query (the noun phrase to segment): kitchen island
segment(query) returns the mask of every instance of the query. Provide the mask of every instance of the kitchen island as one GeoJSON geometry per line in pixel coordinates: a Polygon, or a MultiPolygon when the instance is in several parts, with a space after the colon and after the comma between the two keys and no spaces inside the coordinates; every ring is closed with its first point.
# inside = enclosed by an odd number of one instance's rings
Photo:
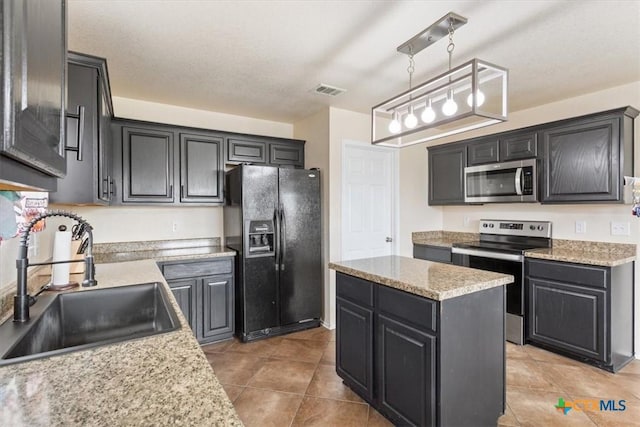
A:
{"type": "Polygon", "coordinates": [[[336,292],[337,339],[336,344],[336,371],[345,384],[397,425],[495,425],[505,406],[505,286],[514,280],[513,276],[399,256],[380,257],[330,263],[329,268],[337,271],[336,292]]]}
{"type": "MultiPolygon", "coordinates": [[[[206,359],[175,300],[169,298],[182,326],[176,331],[38,360],[0,367],[0,425],[22,426],[127,425],[242,425],[231,403],[206,359]]],[[[97,289],[141,283],[156,282],[167,285],[155,262],[151,260],[96,265],[97,289]]],[[[76,291],[87,291],[85,287],[76,291]]]]}

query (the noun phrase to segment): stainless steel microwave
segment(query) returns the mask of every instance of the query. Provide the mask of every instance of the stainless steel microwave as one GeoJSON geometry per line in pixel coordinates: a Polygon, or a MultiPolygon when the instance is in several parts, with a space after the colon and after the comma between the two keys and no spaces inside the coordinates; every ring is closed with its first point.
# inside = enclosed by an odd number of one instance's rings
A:
{"type": "Polygon", "coordinates": [[[466,167],[464,171],[465,202],[476,203],[537,202],[537,195],[536,159],[523,160],[466,167]]]}

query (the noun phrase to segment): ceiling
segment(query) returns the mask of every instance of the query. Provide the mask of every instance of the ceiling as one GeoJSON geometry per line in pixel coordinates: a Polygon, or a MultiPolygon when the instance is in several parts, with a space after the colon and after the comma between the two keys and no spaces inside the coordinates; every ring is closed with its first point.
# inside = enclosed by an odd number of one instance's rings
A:
{"type": "MultiPolygon", "coordinates": [[[[640,80],[640,1],[523,1],[233,1],[69,0],[68,5],[69,49],[107,58],[113,95],[117,96],[290,123],[309,116],[329,105],[368,114],[371,107],[408,88],[407,56],[395,51],[398,46],[451,10],[467,18],[469,22],[455,33],[454,66],[475,57],[509,68],[509,111],[515,111],[577,95],[640,80]],[[311,92],[319,82],[347,89],[346,93],[334,98],[311,92]]],[[[447,70],[446,38],[415,55],[414,83],[420,83],[447,70]]]]}

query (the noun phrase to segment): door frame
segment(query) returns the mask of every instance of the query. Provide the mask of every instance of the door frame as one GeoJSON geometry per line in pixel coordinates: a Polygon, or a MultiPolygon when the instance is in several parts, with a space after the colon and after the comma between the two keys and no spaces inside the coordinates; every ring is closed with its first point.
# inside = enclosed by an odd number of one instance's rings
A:
{"type": "Polygon", "coordinates": [[[345,234],[345,227],[347,223],[346,198],[347,191],[346,187],[347,165],[347,153],[351,150],[355,149],[388,154],[391,156],[391,216],[390,220],[391,224],[391,236],[393,240],[391,247],[391,254],[397,254],[399,246],[398,236],[399,224],[399,208],[398,204],[399,196],[399,179],[398,175],[399,167],[399,158],[397,150],[393,148],[376,146],[365,142],[355,140],[345,139],[343,141],[341,164],[341,232],[340,243],[341,257],[345,252],[345,243],[344,238],[345,234]]]}

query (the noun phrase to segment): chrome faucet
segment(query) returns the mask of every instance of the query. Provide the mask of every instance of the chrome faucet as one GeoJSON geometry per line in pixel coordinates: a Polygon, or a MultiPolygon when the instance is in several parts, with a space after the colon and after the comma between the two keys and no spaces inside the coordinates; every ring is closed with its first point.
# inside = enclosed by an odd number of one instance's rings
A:
{"type": "Polygon", "coordinates": [[[25,322],[29,320],[29,307],[35,302],[35,298],[28,295],[27,280],[27,269],[32,266],[49,265],[65,263],[81,262],[85,262],[85,275],[81,286],[86,287],[96,286],[94,259],[92,252],[93,238],[91,225],[79,216],[70,212],[62,211],[47,211],[32,219],[28,224],[21,237],[16,265],[17,269],[17,292],[14,298],[14,322],[25,322]],[[84,229],[88,236],[88,243],[87,250],[84,260],[75,260],[57,261],[38,263],[29,263],[28,256],[28,249],[29,237],[32,229],[37,222],[45,218],[56,216],[67,217],[76,220],[84,229]]]}

